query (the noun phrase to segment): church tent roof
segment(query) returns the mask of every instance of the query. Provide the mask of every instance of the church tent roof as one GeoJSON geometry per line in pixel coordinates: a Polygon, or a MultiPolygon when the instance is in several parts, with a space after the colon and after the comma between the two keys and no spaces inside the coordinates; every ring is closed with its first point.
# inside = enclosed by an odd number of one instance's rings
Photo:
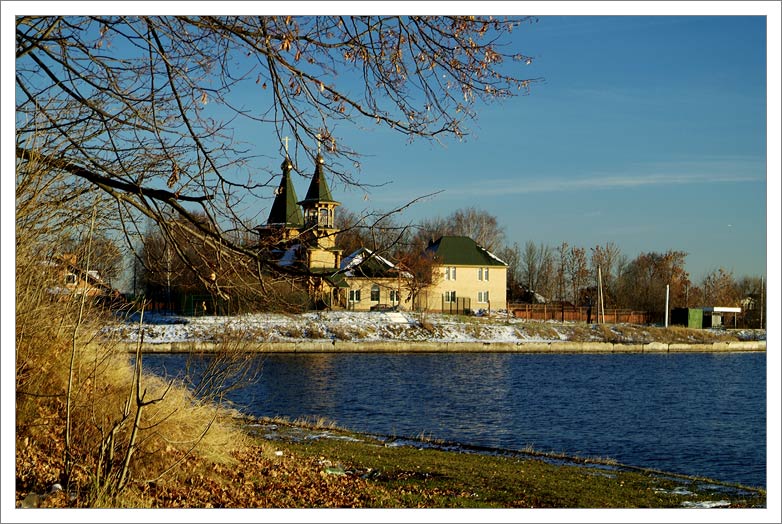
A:
{"type": "Polygon", "coordinates": [[[324,162],[322,156],[317,154],[315,171],[313,175],[307,192],[304,200],[297,202],[302,205],[320,202],[335,203],[339,203],[332,198],[322,166],[324,162]]]}
{"type": "Polygon", "coordinates": [[[275,191],[275,198],[266,224],[270,226],[276,225],[290,227],[299,227],[303,225],[303,217],[302,212],[298,204],[295,190],[290,175],[292,167],[291,161],[286,157],[282,165],[282,179],[280,184],[275,191]]]}

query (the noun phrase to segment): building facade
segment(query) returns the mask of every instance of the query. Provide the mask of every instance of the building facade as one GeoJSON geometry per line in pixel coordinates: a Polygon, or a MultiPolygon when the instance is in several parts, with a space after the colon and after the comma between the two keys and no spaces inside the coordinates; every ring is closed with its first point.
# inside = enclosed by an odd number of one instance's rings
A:
{"type": "Polygon", "coordinates": [[[419,307],[427,310],[459,313],[483,310],[487,311],[507,309],[507,264],[471,239],[463,236],[444,236],[428,244],[427,251],[435,261],[433,284],[420,295],[419,300],[419,307]]]}

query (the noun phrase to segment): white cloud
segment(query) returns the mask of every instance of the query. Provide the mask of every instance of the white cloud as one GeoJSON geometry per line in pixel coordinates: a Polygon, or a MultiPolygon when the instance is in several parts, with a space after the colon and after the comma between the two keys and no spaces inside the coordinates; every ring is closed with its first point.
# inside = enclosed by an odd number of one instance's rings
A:
{"type": "Polygon", "coordinates": [[[623,189],[659,186],[729,183],[765,182],[765,176],[730,173],[680,173],[672,172],[660,173],[656,172],[636,173],[630,174],[605,174],[578,177],[556,176],[542,176],[532,177],[525,175],[525,177],[484,180],[477,184],[472,183],[462,186],[449,188],[442,196],[447,197],[470,195],[477,197],[517,195],[521,194],[567,192],[589,190],[623,189]]]}

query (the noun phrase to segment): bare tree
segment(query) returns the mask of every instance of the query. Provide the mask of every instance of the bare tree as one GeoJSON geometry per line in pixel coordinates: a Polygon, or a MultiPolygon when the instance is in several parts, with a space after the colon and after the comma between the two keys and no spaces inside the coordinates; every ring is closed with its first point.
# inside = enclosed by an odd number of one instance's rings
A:
{"type": "Polygon", "coordinates": [[[524,246],[524,250],[521,255],[521,279],[527,289],[532,292],[535,292],[551,298],[554,294],[551,286],[553,279],[553,256],[551,248],[543,243],[537,245],[531,241],[527,241],[524,246]]]}
{"type": "Polygon", "coordinates": [[[498,251],[498,255],[507,265],[507,279],[508,301],[517,301],[523,298],[519,296],[523,290],[520,289],[521,283],[521,252],[518,243],[514,242],[512,246],[507,246],[498,251]]]}
{"type": "Polygon", "coordinates": [[[401,284],[406,292],[406,296],[402,297],[405,302],[409,303],[411,308],[421,310],[427,309],[429,305],[420,303],[420,297],[423,291],[433,286],[437,285],[442,277],[441,273],[437,270],[438,266],[432,254],[428,252],[413,250],[405,253],[400,253],[399,259],[397,263],[399,269],[406,273],[405,278],[401,280],[401,284]]]}
{"type": "Polygon", "coordinates": [[[660,313],[664,312],[666,286],[670,286],[670,307],[683,307],[686,302],[686,294],[691,285],[685,266],[686,252],[670,250],[664,253],[651,252],[641,254],[628,264],[618,283],[618,294],[617,299],[621,307],[660,313]]]}
{"type": "Polygon", "coordinates": [[[67,179],[67,206],[85,210],[84,198],[97,191],[109,197],[112,212],[127,239],[143,237],[143,216],[164,225],[170,216],[176,216],[188,238],[198,239],[211,253],[252,259],[247,264],[263,270],[272,263],[257,250],[225,233],[226,224],[249,231],[259,224],[257,219],[240,213],[272,192],[274,172],[259,166],[250,147],[235,138],[235,123],[248,120],[275,138],[282,155],[282,136],[294,136],[294,164],[307,165],[322,146],[328,169],[348,184],[360,184],[356,177],[360,155],[337,133],[345,124],[377,123],[409,137],[465,137],[467,123],[475,114],[474,104],[526,93],[533,79],[523,78],[505,62],[529,63],[533,58],[514,51],[504,52],[508,32],[530,19],[503,19],[491,17],[365,17],[21,16],[16,19],[17,161],[44,165],[37,186],[46,187],[52,176],[67,179]],[[248,89],[257,94],[250,101],[240,95],[248,89]]]}
{"type": "Polygon", "coordinates": [[[366,212],[360,215],[347,209],[340,209],[335,222],[335,227],[339,230],[336,236],[336,244],[346,255],[360,248],[365,247],[379,254],[384,253],[395,255],[407,249],[411,232],[411,226],[398,223],[394,218],[396,211],[388,212],[377,211],[373,212],[366,212]]]}
{"type": "Polygon", "coordinates": [[[557,299],[564,302],[567,283],[566,276],[567,261],[569,246],[566,242],[562,242],[556,249],[556,287],[557,299]]]}
{"type": "Polygon", "coordinates": [[[723,268],[719,268],[708,273],[703,279],[701,285],[703,292],[703,297],[704,305],[709,306],[739,306],[742,296],[740,289],[733,277],[732,272],[723,268]]]}
{"type": "Polygon", "coordinates": [[[486,211],[473,207],[470,207],[457,210],[449,216],[446,220],[450,226],[451,234],[463,236],[467,236],[486,249],[490,251],[495,251],[502,247],[504,239],[504,232],[496,217],[486,211]]]}
{"type": "Polygon", "coordinates": [[[587,267],[586,252],[584,248],[580,248],[573,246],[567,253],[565,259],[565,271],[571,291],[571,298],[574,305],[580,305],[580,293],[582,288],[587,282],[588,271],[587,267]]]}
{"type": "Polygon", "coordinates": [[[456,210],[446,217],[438,217],[425,220],[420,223],[417,231],[413,236],[412,242],[421,250],[425,249],[430,240],[435,240],[442,236],[467,236],[489,251],[498,251],[503,247],[504,237],[504,231],[497,218],[486,211],[471,207],[456,210]]]}
{"type": "Polygon", "coordinates": [[[615,281],[620,271],[620,265],[622,262],[622,254],[618,247],[612,242],[608,242],[603,246],[597,245],[591,249],[591,264],[593,275],[597,282],[598,270],[599,269],[602,282],[604,301],[608,307],[613,307],[615,303],[615,281]]]}

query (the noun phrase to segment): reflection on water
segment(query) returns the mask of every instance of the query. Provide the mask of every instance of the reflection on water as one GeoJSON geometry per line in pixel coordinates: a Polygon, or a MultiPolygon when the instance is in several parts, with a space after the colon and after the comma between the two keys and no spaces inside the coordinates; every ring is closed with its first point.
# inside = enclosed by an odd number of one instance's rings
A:
{"type": "MultiPolygon", "coordinates": [[[[539,450],[591,456],[612,457],[622,463],[708,477],[755,486],[765,487],[766,417],[766,353],[702,354],[515,354],[499,353],[409,354],[367,353],[363,354],[310,354],[258,356],[263,362],[260,381],[232,394],[231,399],[247,412],[259,416],[326,418],[353,430],[400,436],[427,436],[470,444],[518,449],[530,445],[539,450]]],[[[144,358],[146,366],[175,374],[186,358],[180,355],[150,355],[144,358]]]]}

